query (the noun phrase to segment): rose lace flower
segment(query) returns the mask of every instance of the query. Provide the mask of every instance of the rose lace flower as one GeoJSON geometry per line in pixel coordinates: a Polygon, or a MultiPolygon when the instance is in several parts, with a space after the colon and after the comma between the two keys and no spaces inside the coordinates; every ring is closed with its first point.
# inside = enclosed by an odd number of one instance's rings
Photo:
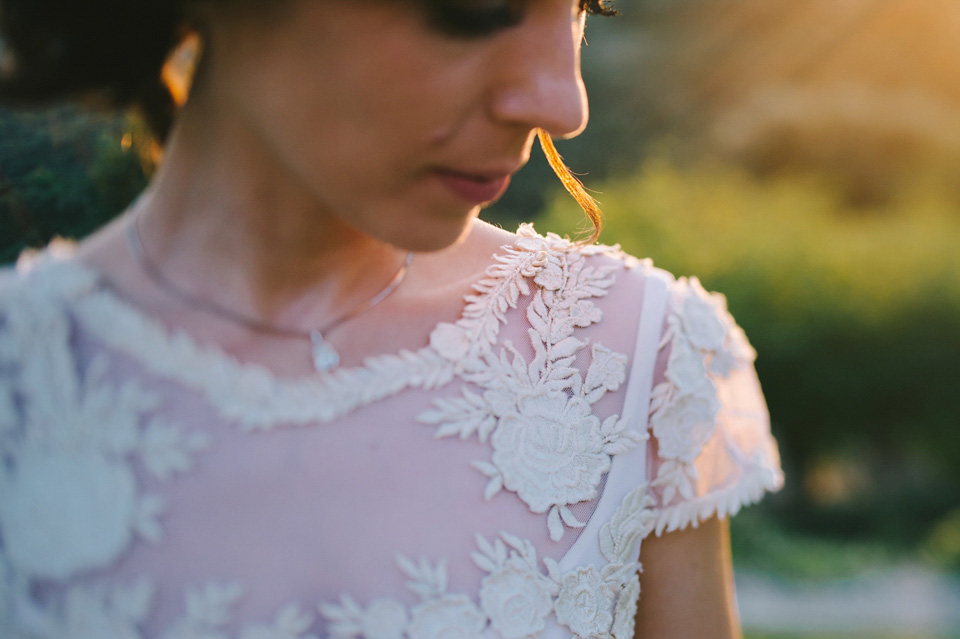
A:
{"type": "Polygon", "coordinates": [[[407,623],[407,610],[399,601],[387,598],[380,598],[371,602],[365,612],[362,623],[363,636],[367,639],[403,639],[403,630],[407,623]]]}
{"type": "Polygon", "coordinates": [[[613,621],[612,609],[614,601],[610,586],[603,581],[593,566],[579,568],[575,571],[564,575],[555,607],[557,621],[568,627],[580,637],[592,637],[607,633],[613,621]]]}
{"type": "Polygon", "coordinates": [[[706,376],[706,368],[702,354],[696,351],[686,339],[681,334],[676,336],[671,346],[666,375],[676,388],[681,390],[690,389],[703,382],[706,376]]]}
{"type": "Polygon", "coordinates": [[[666,459],[676,459],[691,463],[714,433],[716,417],[720,407],[715,388],[709,379],[704,378],[697,387],[675,397],[652,416],[650,421],[653,432],[657,438],[660,456],[666,459]]]}
{"type": "Polygon", "coordinates": [[[601,478],[610,468],[610,457],[604,452],[599,419],[592,414],[590,403],[580,398],[568,398],[565,394],[546,391],[540,394],[521,398],[516,411],[501,418],[491,438],[493,450],[492,461],[502,474],[504,486],[515,493],[536,513],[545,512],[555,505],[573,504],[594,498],[601,478]]]}
{"type": "Polygon", "coordinates": [[[42,450],[30,446],[21,451],[7,477],[0,479],[0,527],[3,537],[5,554],[16,568],[35,578],[63,579],[81,570],[99,567],[113,560],[130,542],[136,509],[136,482],[127,465],[91,451],[42,450]]]}
{"type": "Polygon", "coordinates": [[[427,601],[416,606],[412,612],[412,618],[408,628],[408,636],[412,639],[482,639],[483,631],[487,621],[486,617],[466,595],[447,595],[439,599],[427,601]]]}
{"type": "Polygon", "coordinates": [[[482,608],[490,618],[491,626],[505,639],[518,639],[532,635],[544,630],[546,617],[553,609],[552,595],[555,587],[551,581],[522,561],[515,559],[499,570],[483,579],[479,595],[482,608]]]}
{"type": "Polygon", "coordinates": [[[689,282],[691,289],[682,301],[681,316],[686,335],[694,346],[704,351],[719,351],[724,347],[724,343],[727,332],[727,328],[721,320],[719,311],[725,311],[725,302],[723,297],[718,295],[713,296],[706,292],[696,278],[690,278],[689,282]]]}

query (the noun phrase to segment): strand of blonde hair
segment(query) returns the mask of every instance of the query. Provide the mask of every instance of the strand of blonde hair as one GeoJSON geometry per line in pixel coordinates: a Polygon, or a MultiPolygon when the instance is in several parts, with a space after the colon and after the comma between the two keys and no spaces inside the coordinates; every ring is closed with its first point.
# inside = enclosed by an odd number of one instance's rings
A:
{"type": "Polygon", "coordinates": [[[603,216],[598,202],[588,193],[580,180],[575,176],[565,164],[553,143],[551,136],[542,129],[537,129],[537,135],[545,156],[551,168],[557,176],[568,193],[575,199],[586,215],[593,228],[589,237],[579,240],[578,244],[592,244],[598,239],[603,225],[603,216]]]}

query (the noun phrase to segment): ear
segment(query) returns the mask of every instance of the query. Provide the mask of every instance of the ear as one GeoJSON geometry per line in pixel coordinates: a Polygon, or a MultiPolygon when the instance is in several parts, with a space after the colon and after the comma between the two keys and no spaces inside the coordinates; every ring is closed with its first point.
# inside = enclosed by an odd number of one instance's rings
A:
{"type": "Polygon", "coordinates": [[[181,41],[172,51],[162,69],[162,78],[171,95],[176,106],[181,107],[186,101],[197,72],[198,65],[202,55],[202,47],[203,41],[198,31],[190,30],[185,35],[181,41]]]}

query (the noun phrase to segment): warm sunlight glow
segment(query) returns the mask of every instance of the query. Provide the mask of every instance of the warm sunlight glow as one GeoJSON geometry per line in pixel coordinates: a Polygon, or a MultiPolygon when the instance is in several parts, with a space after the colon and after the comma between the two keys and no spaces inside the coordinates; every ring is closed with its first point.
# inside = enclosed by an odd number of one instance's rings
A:
{"type": "Polygon", "coordinates": [[[173,52],[162,69],[162,79],[168,88],[175,103],[178,107],[185,104],[196,68],[196,64],[200,50],[200,41],[197,35],[192,33],[187,35],[177,48],[173,52]]]}
{"type": "Polygon", "coordinates": [[[577,202],[594,226],[586,242],[591,243],[597,240],[602,226],[602,212],[596,200],[587,193],[582,183],[574,176],[557,151],[549,134],[542,129],[538,129],[537,133],[542,149],[551,168],[560,180],[564,187],[577,202]]]}

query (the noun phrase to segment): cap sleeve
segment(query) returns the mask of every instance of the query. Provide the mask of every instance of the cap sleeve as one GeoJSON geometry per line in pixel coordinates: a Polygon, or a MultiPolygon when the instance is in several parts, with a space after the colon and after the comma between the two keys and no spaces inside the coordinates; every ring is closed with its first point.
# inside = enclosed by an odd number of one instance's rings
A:
{"type": "Polygon", "coordinates": [[[766,491],[778,490],[783,482],[778,450],[770,431],[769,416],[753,364],[756,353],[727,310],[725,297],[719,294],[706,292],[696,278],[681,278],[672,284],[651,394],[649,422],[648,477],[657,506],[656,533],[677,530],[709,518],[734,514],[744,505],[758,501],[766,491]]]}

